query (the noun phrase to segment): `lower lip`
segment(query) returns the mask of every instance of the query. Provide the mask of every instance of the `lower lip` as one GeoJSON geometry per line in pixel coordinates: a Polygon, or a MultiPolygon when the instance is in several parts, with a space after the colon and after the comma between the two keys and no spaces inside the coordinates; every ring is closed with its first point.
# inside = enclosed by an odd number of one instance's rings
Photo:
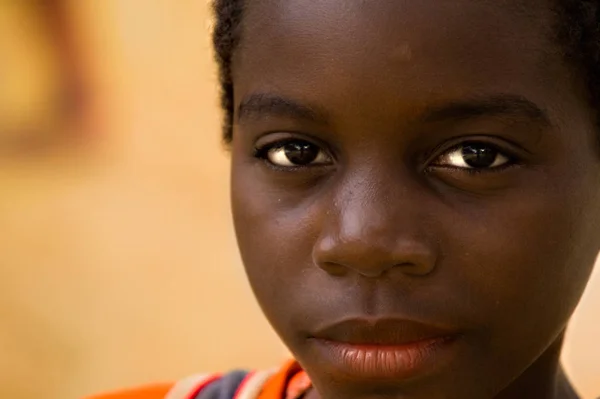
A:
{"type": "Polygon", "coordinates": [[[316,343],[326,362],[337,371],[354,380],[361,379],[385,379],[404,380],[413,378],[433,372],[444,364],[444,360],[449,359],[455,338],[451,337],[442,337],[399,345],[379,345],[353,344],[317,339],[316,343]]]}

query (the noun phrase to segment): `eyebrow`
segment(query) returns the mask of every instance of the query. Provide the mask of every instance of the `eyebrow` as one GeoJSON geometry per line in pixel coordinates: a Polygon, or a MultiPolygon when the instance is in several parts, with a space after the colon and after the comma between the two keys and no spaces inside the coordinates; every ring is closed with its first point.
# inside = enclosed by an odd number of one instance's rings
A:
{"type": "Polygon", "coordinates": [[[547,125],[551,125],[550,118],[546,112],[532,101],[522,96],[510,94],[500,94],[487,97],[476,98],[465,100],[454,101],[438,106],[430,107],[423,115],[421,119],[426,122],[436,122],[450,120],[466,120],[481,117],[501,116],[518,117],[522,117],[540,122],[547,125]]]}
{"type": "MultiPolygon", "coordinates": [[[[496,94],[496,95],[477,97],[464,100],[457,100],[427,107],[419,118],[423,122],[438,122],[454,120],[466,120],[484,117],[504,116],[511,117],[522,117],[542,123],[549,126],[552,124],[547,112],[530,100],[520,95],[508,94],[496,94]]],[[[327,123],[327,112],[319,107],[298,102],[293,99],[270,93],[254,93],[243,99],[238,108],[237,120],[247,119],[258,119],[269,116],[278,116],[304,120],[323,124],[327,123]]]]}
{"type": "Polygon", "coordinates": [[[287,117],[293,119],[298,119],[325,124],[327,121],[327,112],[319,107],[309,105],[298,102],[292,99],[269,93],[256,93],[250,95],[242,100],[237,111],[237,120],[248,119],[258,119],[269,116],[274,116],[287,117]]]}

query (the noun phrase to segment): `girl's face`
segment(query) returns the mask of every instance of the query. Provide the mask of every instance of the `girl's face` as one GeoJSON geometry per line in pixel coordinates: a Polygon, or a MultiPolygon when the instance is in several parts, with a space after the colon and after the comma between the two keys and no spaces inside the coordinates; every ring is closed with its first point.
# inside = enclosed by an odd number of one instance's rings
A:
{"type": "Polygon", "coordinates": [[[575,69],[565,63],[552,35],[556,21],[544,0],[422,0],[418,1],[310,0],[247,0],[239,46],[233,64],[235,114],[232,150],[232,200],[239,245],[251,284],[268,319],[312,378],[319,393],[326,398],[464,398],[513,397],[554,373],[565,327],[583,291],[600,246],[600,161],[594,117],[575,69]]]}

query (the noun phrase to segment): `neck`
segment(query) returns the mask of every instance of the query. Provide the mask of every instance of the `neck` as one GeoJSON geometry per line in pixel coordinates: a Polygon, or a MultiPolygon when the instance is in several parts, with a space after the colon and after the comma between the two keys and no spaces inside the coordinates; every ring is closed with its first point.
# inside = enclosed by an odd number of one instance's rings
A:
{"type": "Polygon", "coordinates": [[[579,397],[573,388],[560,363],[561,354],[565,332],[563,331],[552,345],[508,387],[498,395],[495,399],[526,399],[535,397],[541,399],[579,399],[579,397]]]}

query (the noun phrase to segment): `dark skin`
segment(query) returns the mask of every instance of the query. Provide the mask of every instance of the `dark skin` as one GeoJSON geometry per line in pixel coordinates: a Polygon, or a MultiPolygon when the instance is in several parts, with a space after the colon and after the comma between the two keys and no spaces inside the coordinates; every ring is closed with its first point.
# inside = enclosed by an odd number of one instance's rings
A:
{"type": "Polygon", "coordinates": [[[598,130],[582,84],[573,68],[565,63],[552,37],[554,17],[546,0],[423,0],[419,1],[305,0],[248,0],[243,22],[242,39],[233,61],[235,115],[232,148],[232,206],[240,250],[255,295],[272,325],[315,383],[308,398],[447,398],[551,399],[577,398],[558,362],[565,330],[587,282],[600,247],[600,159],[597,142],[598,130]],[[461,331],[452,360],[429,374],[402,381],[359,381],[346,378],[323,362],[310,337],[320,324],[350,316],[395,317],[448,326],[461,331]]]}

